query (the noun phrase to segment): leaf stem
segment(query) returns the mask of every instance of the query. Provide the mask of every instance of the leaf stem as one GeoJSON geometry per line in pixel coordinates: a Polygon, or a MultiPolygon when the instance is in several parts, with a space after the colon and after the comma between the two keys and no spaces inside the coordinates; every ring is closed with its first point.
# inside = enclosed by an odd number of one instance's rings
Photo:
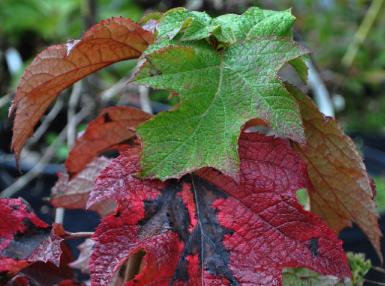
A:
{"type": "Polygon", "coordinates": [[[356,32],[352,41],[349,45],[345,54],[342,59],[342,64],[347,67],[350,67],[354,61],[360,45],[364,42],[377,17],[379,14],[384,0],[373,0],[369,8],[366,13],[364,18],[357,31],[356,32]]]}
{"type": "Polygon", "coordinates": [[[74,239],[87,238],[91,237],[94,233],[95,232],[66,232],[65,240],[66,239],[74,239]]]}

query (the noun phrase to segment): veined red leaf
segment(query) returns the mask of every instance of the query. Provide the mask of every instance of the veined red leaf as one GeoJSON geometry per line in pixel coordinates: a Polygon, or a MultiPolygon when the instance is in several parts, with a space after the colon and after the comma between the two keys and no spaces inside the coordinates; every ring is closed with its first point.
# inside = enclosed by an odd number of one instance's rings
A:
{"type": "Polygon", "coordinates": [[[123,142],[135,136],[135,129],[137,125],[149,119],[151,115],[138,109],[127,107],[118,107],[117,106],[103,109],[99,116],[89,124],[84,134],[78,139],[70,152],[65,164],[68,172],[72,175],[79,172],[99,154],[107,150],[113,146],[123,142]]]}
{"type": "Polygon", "coordinates": [[[41,52],[34,60],[25,71],[17,89],[16,95],[11,108],[10,114],[15,114],[13,130],[12,148],[18,158],[25,142],[32,133],[35,126],[41,117],[60,92],[77,81],[91,73],[119,61],[139,57],[149,44],[153,42],[153,34],[130,20],[123,18],[112,18],[100,22],[87,31],[80,40],[71,41],[65,44],[52,46],[41,52]]]}
{"type": "Polygon", "coordinates": [[[256,134],[243,133],[239,141],[240,177],[238,183],[231,178],[211,169],[204,169],[193,175],[184,176],[181,180],[169,180],[165,182],[138,179],[134,176],[139,170],[139,155],[133,151],[125,151],[104,170],[96,181],[95,196],[90,196],[90,203],[97,202],[99,197],[115,197],[119,205],[117,213],[104,218],[94,234],[95,245],[90,264],[91,280],[95,285],[107,285],[121,266],[132,255],[139,252],[145,253],[141,266],[141,272],[124,285],[282,285],[282,269],[286,267],[306,267],[318,272],[343,277],[351,276],[341,244],[335,234],[316,216],[304,210],[297,202],[295,192],[301,188],[309,187],[305,164],[291,148],[288,141],[256,134]]]}
{"type": "MultiPolygon", "coordinates": [[[[84,169],[71,179],[67,173],[59,173],[59,178],[52,190],[50,203],[55,207],[60,207],[68,209],[86,209],[86,205],[91,191],[93,189],[95,180],[103,169],[109,165],[110,160],[104,157],[98,157],[89,163],[84,169]]],[[[109,200],[111,201],[103,201],[102,203],[96,204],[90,209],[98,213],[99,215],[104,216],[113,212],[116,206],[115,201],[109,200]]]]}
{"type": "Polygon", "coordinates": [[[55,265],[59,265],[62,252],[61,247],[62,238],[60,237],[63,233],[59,225],[49,226],[35,215],[29,205],[21,199],[0,199],[0,211],[2,218],[0,221],[0,273],[14,273],[34,262],[40,261],[43,262],[51,262],[55,265]]]}
{"type": "Polygon", "coordinates": [[[378,214],[373,199],[374,195],[371,182],[361,157],[351,139],[344,134],[334,119],[323,115],[309,98],[293,87],[288,87],[299,103],[304,124],[307,144],[302,146],[298,144],[294,145],[308,165],[308,171],[314,190],[309,192],[311,211],[321,216],[331,228],[338,232],[346,226],[351,226],[354,221],[367,235],[381,258],[380,241],[381,234],[378,224],[378,214]]]}

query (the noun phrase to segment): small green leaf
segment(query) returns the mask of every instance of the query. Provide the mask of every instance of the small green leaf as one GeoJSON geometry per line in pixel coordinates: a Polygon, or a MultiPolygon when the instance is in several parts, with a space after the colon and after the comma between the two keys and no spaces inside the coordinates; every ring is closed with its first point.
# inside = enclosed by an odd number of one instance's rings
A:
{"type": "Polygon", "coordinates": [[[184,8],[176,8],[170,10],[164,14],[160,21],[158,29],[158,39],[173,39],[179,32],[184,31],[180,38],[180,40],[186,41],[207,38],[216,27],[211,25],[211,17],[207,13],[203,12],[188,11],[184,8]]]}
{"type": "Polygon", "coordinates": [[[279,136],[286,137],[304,144],[304,135],[298,106],[296,102],[277,77],[278,70],[286,63],[304,54],[304,50],[287,38],[263,37],[236,43],[218,52],[205,41],[191,43],[186,42],[185,46],[170,46],[147,55],[147,62],[143,65],[136,78],[137,83],[148,85],[155,88],[171,90],[179,93],[181,100],[179,108],[170,112],[161,113],[137,129],[138,135],[142,138],[144,146],[142,158],[142,175],[164,179],[172,177],[179,177],[188,172],[207,166],[213,167],[235,177],[238,171],[239,165],[237,150],[237,142],[242,127],[249,119],[258,118],[265,120],[279,136]]]}
{"type": "Polygon", "coordinates": [[[367,273],[368,273],[372,266],[371,261],[366,259],[364,254],[362,253],[356,253],[348,252],[347,255],[351,270],[352,274],[352,279],[355,286],[360,286],[364,284],[364,278],[367,273]]]}
{"type": "Polygon", "coordinates": [[[347,252],[347,256],[352,274],[352,279],[341,279],[335,276],[329,275],[323,275],[305,268],[285,268],[282,274],[284,286],[362,286],[364,283],[364,277],[369,271],[372,266],[371,262],[365,258],[365,255],[361,253],[357,253],[347,252]]]}
{"type": "Polygon", "coordinates": [[[289,62],[291,66],[292,66],[299,76],[301,80],[305,83],[307,82],[308,76],[308,69],[306,64],[304,58],[297,58],[293,60],[292,60],[289,62]]]}
{"type": "Polygon", "coordinates": [[[214,35],[220,42],[229,43],[234,43],[241,40],[265,36],[291,36],[291,29],[294,23],[295,17],[291,14],[290,10],[284,11],[277,11],[263,10],[256,7],[252,7],[246,11],[243,15],[227,14],[214,19],[212,25],[216,26],[219,25],[220,29],[215,30],[214,35]]]}
{"type": "MultiPolygon", "coordinates": [[[[283,285],[286,286],[353,286],[352,282],[348,279],[341,279],[337,277],[330,275],[323,275],[305,268],[287,268],[282,272],[283,280],[283,285]]],[[[359,286],[358,284],[354,286],[359,286]]]]}
{"type": "Polygon", "coordinates": [[[176,37],[180,41],[185,41],[198,40],[207,38],[213,34],[220,42],[230,44],[242,40],[254,38],[260,36],[290,36],[295,17],[291,14],[290,10],[284,11],[277,11],[263,10],[253,6],[242,15],[232,14],[223,15],[216,18],[212,18],[204,12],[189,11],[183,8],[179,8],[173,9],[164,14],[160,22],[158,29],[158,39],[172,39],[176,37]]]}

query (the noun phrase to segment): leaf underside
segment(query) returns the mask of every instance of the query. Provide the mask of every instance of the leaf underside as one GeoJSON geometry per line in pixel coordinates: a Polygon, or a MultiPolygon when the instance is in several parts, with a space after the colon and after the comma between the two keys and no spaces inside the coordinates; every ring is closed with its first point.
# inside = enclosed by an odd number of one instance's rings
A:
{"type": "MultiPolygon", "coordinates": [[[[51,191],[51,195],[50,204],[57,208],[59,207],[69,209],[86,209],[87,202],[91,191],[93,189],[95,180],[103,169],[109,165],[110,160],[104,157],[98,157],[92,161],[80,172],[72,178],[66,173],[58,173],[58,179],[51,191]]],[[[104,216],[113,212],[115,208],[115,201],[105,201],[102,203],[93,205],[90,210],[97,212],[100,216],[104,216]]]]}
{"type": "Polygon", "coordinates": [[[89,123],[83,135],[77,139],[67,158],[65,165],[69,174],[73,175],[78,173],[98,155],[107,150],[136,136],[135,129],[137,125],[149,119],[151,115],[141,110],[133,108],[120,106],[116,106],[103,109],[97,118],[89,123]]]}
{"type": "Polygon", "coordinates": [[[153,40],[153,34],[145,30],[140,26],[128,19],[122,18],[112,18],[100,22],[87,31],[80,40],[71,41],[65,44],[52,46],[41,52],[28,67],[25,71],[17,89],[16,95],[9,114],[14,116],[12,148],[18,158],[24,144],[32,133],[34,128],[46,110],[55,99],[61,91],[87,75],[116,62],[133,58],[138,58],[153,40]]]}
{"type": "Polygon", "coordinates": [[[313,188],[309,191],[311,210],[323,218],[328,225],[337,232],[355,223],[364,231],[375,248],[380,258],[382,258],[380,243],[381,233],[378,224],[378,214],[374,200],[374,190],[362,159],[351,139],[345,135],[333,118],[325,117],[308,97],[293,87],[289,86],[290,91],[298,101],[303,119],[307,144],[302,146],[298,144],[293,144],[308,166],[308,172],[313,188]]]}
{"type": "Polygon", "coordinates": [[[117,213],[103,219],[93,237],[95,244],[90,264],[91,280],[95,285],[107,285],[122,264],[133,254],[144,251],[145,255],[141,272],[124,285],[281,285],[283,267],[307,267],[315,271],[336,276],[341,278],[351,276],[340,241],[319,218],[303,209],[296,200],[295,193],[297,189],[308,187],[305,165],[290,147],[287,141],[256,134],[243,134],[239,142],[239,149],[241,162],[239,183],[211,169],[204,169],[193,175],[188,175],[177,181],[138,180],[135,175],[139,170],[139,152],[134,150],[123,151],[101,174],[90,197],[89,205],[107,198],[116,198],[118,205],[117,213]]]}

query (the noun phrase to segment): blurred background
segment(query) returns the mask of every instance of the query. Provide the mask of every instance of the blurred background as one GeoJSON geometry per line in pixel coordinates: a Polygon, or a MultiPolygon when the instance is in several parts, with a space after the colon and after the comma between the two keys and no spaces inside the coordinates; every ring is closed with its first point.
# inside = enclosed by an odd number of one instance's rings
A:
{"type": "MultiPolygon", "coordinates": [[[[87,118],[76,126],[76,132],[82,131],[87,121],[95,117],[101,108],[108,105],[129,105],[143,107],[143,90],[125,83],[136,62],[128,61],[113,65],[87,78],[64,92],[43,119],[35,134],[23,152],[19,171],[16,166],[14,156],[10,153],[11,123],[7,116],[10,103],[24,69],[39,52],[49,45],[79,38],[86,29],[100,20],[113,16],[123,16],[137,21],[146,13],[153,11],[165,11],[173,7],[184,6],[193,10],[204,10],[213,16],[225,13],[241,13],[251,6],[258,6],[266,9],[283,10],[291,8],[297,19],[295,26],[295,39],[311,50],[312,54],[308,63],[310,75],[308,86],[302,86],[316,101],[324,113],[336,117],[345,131],[353,137],[377,186],[377,203],[380,213],[385,215],[385,3],[381,0],[368,1],[360,0],[295,0],[269,1],[233,0],[188,0],[184,1],[170,0],[159,1],[149,0],[0,0],[0,188],[6,196],[25,197],[41,217],[50,223],[54,219],[53,211],[47,199],[68,152],[68,136],[62,132],[68,122],[69,112],[76,112],[85,106],[89,109],[87,118]]],[[[66,228],[71,231],[92,230],[99,222],[96,214],[79,210],[72,210],[65,213],[64,220],[66,228]]],[[[345,249],[364,253],[376,264],[379,262],[367,240],[358,229],[354,228],[343,232],[341,236],[345,241],[345,249]]],[[[155,113],[166,109],[177,102],[175,97],[170,98],[167,92],[147,90],[150,110],[155,113]]],[[[385,282],[385,274],[372,270],[368,277],[372,280],[385,282]]],[[[385,230],[385,219],[381,219],[382,231],[385,230]]]]}

